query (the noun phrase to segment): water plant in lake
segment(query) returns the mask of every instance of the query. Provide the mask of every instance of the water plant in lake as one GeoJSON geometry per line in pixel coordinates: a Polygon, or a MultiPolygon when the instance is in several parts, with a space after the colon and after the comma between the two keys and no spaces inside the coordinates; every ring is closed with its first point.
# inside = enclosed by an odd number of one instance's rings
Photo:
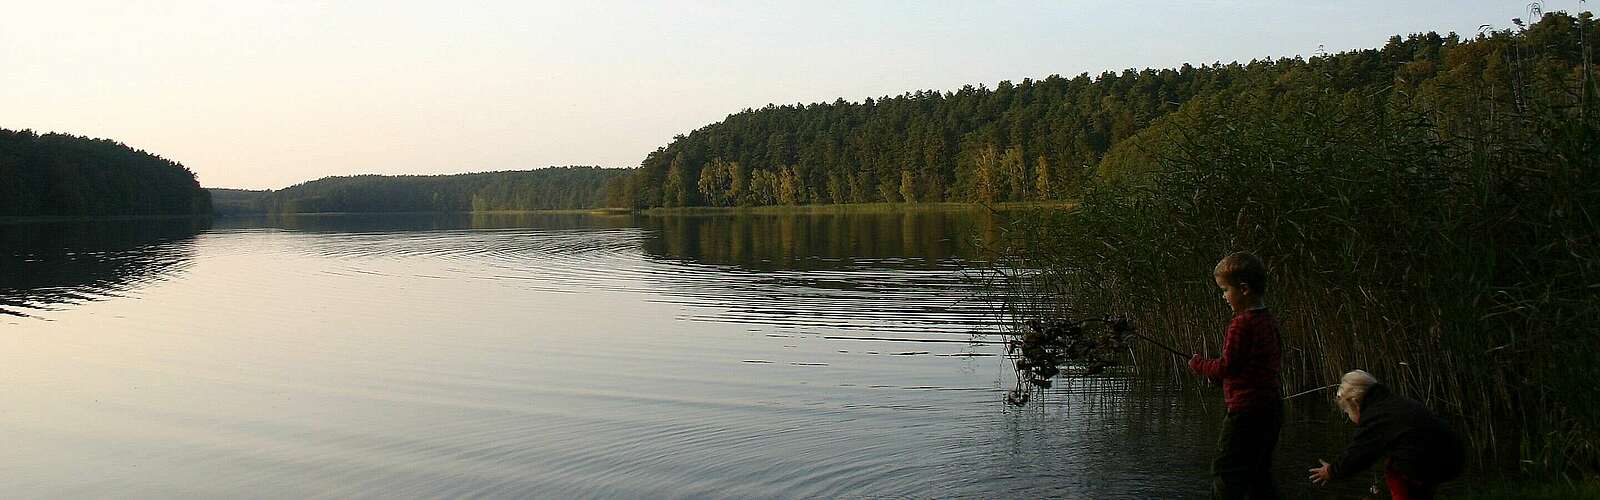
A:
{"type": "MultiPolygon", "coordinates": [[[[1109,316],[1073,321],[1038,319],[1027,320],[1020,333],[1007,342],[1007,354],[1013,357],[1017,382],[1006,398],[1007,403],[1016,406],[1024,406],[1030,401],[1035,391],[1052,388],[1055,376],[1062,374],[1062,366],[1074,367],[1078,376],[1098,375],[1108,368],[1122,364],[1120,353],[1127,350],[1132,338],[1145,338],[1134,331],[1132,320],[1126,316],[1109,316]]],[[[1155,343],[1159,346],[1181,355],[1169,347],[1155,343]]]]}

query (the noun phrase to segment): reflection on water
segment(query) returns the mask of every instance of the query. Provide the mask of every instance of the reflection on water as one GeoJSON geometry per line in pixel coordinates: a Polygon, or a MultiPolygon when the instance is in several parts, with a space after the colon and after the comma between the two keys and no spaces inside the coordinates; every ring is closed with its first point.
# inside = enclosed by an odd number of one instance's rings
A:
{"type": "Polygon", "coordinates": [[[660,285],[672,291],[659,300],[690,306],[705,306],[684,316],[692,320],[759,325],[798,332],[834,335],[870,333],[881,338],[970,339],[974,333],[990,332],[989,319],[963,274],[984,246],[979,226],[994,223],[986,214],[969,211],[915,211],[902,213],[844,214],[723,215],[645,218],[640,225],[651,230],[642,247],[650,255],[705,269],[694,280],[670,279],[660,285]]]}
{"type": "Polygon", "coordinates": [[[853,267],[948,269],[958,267],[980,254],[981,246],[994,243],[994,218],[983,212],[943,210],[864,214],[840,213],[799,214],[712,215],[644,218],[642,226],[655,231],[656,236],[647,241],[645,248],[649,253],[690,262],[739,267],[755,270],[795,270],[836,269],[853,267]]]}
{"type": "Polygon", "coordinates": [[[208,227],[208,221],[184,219],[0,224],[0,315],[29,316],[46,310],[123,294],[183,270],[192,258],[194,237],[208,227]]]}
{"type": "Polygon", "coordinates": [[[625,214],[609,215],[597,213],[494,212],[484,213],[328,214],[298,215],[268,215],[220,218],[216,220],[215,227],[222,230],[271,228],[302,232],[339,233],[402,232],[450,230],[537,228],[547,230],[572,229],[630,228],[635,226],[635,216],[625,214]]]}
{"type": "MultiPolygon", "coordinates": [[[[529,214],[336,216],[219,220],[211,229],[6,228],[6,302],[33,317],[0,318],[9,406],[0,416],[9,452],[0,456],[9,496],[269,497],[948,497],[1203,498],[1221,400],[1115,374],[1063,382],[1043,403],[1015,412],[1001,402],[1010,378],[1000,345],[964,342],[989,327],[961,272],[981,248],[970,235],[986,231],[983,216],[958,211],[861,216],[655,217],[529,214]],[[31,266],[24,281],[9,271],[31,266]]],[[[1325,404],[1291,414],[1278,476],[1296,483],[1306,463],[1342,437],[1325,404]]]]}

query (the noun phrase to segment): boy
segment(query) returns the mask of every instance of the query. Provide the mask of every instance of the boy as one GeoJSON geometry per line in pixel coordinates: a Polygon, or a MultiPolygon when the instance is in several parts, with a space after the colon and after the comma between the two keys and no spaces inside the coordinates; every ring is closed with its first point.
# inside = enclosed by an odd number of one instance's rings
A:
{"type": "Polygon", "coordinates": [[[1218,444],[1219,450],[1212,467],[1214,498],[1278,499],[1277,488],[1271,472],[1271,460],[1283,418],[1279,377],[1281,351],[1277,321],[1263,304],[1267,290],[1267,273],[1263,262],[1252,254],[1240,251],[1223,258],[1214,269],[1214,279],[1223,292],[1223,297],[1235,314],[1226,331],[1220,359],[1207,359],[1195,354],[1188,363],[1196,374],[1222,383],[1227,411],[1218,444]]]}

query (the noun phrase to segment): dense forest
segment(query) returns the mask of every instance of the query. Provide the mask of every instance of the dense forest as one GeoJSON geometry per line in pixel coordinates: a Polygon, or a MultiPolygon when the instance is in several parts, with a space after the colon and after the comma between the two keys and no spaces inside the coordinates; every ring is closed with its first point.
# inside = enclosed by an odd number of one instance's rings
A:
{"type": "Polygon", "coordinates": [[[368,175],[328,177],[269,192],[226,190],[227,209],[232,213],[264,212],[275,213],[455,211],[574,209],[602,207],[605,195],[604,188],[608,180],[626,174],[628,170],[577,166],[525,170],[444,175],[408,175],[396,176],[368,175]]]}
{"type": "Polygon", "coordinates": [[[51,133],[41,135],[28,130],[17,131],[0,129],[0,216],[184,215],[207,214],[211,213],[210,196],[199,185],[193,173],[180,164],[112,140],[51,133]]]}
{"type": "MultiPolygon", "coordinates": [[[[1073,197],[1102,170],[1108,153],[1162,117],[1199,98],[1219,98],[1257,91],[1284,92],[1314,88],[1335,93],[1358,91],[1399,99],[1419,98],[1410,89],[1442,87],[1439,82],[1459,80],[1463,71],[1481,72],[1503,66],[1505,54],[1483,48],[1497,45],[1507,33],[1483,33],[1474,38],[1430,33],[1391,38],[1382,48],[1314,56],[1113,72],[1000,82],[992,88],[967,86],[955,91],[920,91],[861,101],[766,106],[733,114],[724,120],[681,135],[643,159],[637,174],[608,186],[608,205],[635,207],[713,206],[867,202],[1012,201],[1073,197]]],[[[1448,99],[1479,91],[1469,88],[1438,90],[1448,99]]]]}

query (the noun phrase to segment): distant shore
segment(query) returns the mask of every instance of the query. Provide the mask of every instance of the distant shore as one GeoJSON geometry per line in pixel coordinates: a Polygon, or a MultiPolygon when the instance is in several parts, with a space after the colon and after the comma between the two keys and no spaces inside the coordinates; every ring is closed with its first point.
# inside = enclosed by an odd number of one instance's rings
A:
{"type": "Polygon", "coordinates": [[[176,215],[164,214],[162,215],[84,215],[70,216],[48,215],[24,216],[0,216],[0,224],[14,224],[52,222],[70,222],[151,220],[198,219],[208,219],[217,216],[210,214],[194,214],[176,215]]]}
{"type": "Polygon", "coordinates": [[[360,212],[247,212],[216,215],[220,218],[284,217],[313,216],[383,215],[455,214],[470,215],[515,214],[581,214],[614,215],[628,214],[632,210],[608,208],[588,208],[584,209],[553,209],[519,210],[461,211],[382,211],[360,212]]]}
{"type": "Polygon", "coordinates": [[[1033,208],[1068,209],[1076,207],[1076,201],[1050,201],[1046,202],[1010,202],[987,204],[960,202],[916,203],[877,203],[786,205],[728,207],[686,207],[637,209],[613,208],[474,211],[415,211],[369,212],[239,213],[201,215],[114,215],[90,216],[0,216],[0,224],[34,223],[43,222],[157,220],[180,219],[367,215],[463,214],[480,215],[503,214],[573,214],[671,216],[694,215],[773,215],[851,213],[888,213],[922,211],[977,210],[988,208],[1000,211],[1033,208]]]}

